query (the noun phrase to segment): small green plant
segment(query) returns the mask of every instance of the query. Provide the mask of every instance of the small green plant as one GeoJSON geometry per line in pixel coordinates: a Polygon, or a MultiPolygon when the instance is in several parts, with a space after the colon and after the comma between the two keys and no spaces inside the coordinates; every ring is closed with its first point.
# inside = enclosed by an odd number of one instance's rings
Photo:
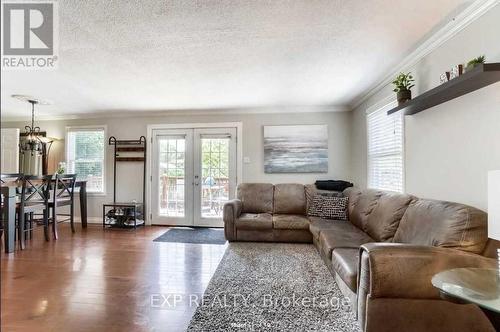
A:
{"type": "Polygon", "coordinates": [[[395,87],[393,91],[395,92],[404,91],[408,91],[414,86],[413,81],[414,83],[413,75],[412,77],[411,72],[410,72],[406,74],[400,73],[392,83],[395,87]]]}
{"type": "Polygon", "coordinates": [[[64,174],[65,172],[66,167],[66,163],[64,162],[60,162],[58,165],[58,169],[56,171],[57,174],[64,174]]]}
{"type": "Polygon", "coordinates": [[[467,67],[474,67],[479,64],[485,63],[485,56],[483,55],[480,56],[471,60],[467,63],[467,67]]]}

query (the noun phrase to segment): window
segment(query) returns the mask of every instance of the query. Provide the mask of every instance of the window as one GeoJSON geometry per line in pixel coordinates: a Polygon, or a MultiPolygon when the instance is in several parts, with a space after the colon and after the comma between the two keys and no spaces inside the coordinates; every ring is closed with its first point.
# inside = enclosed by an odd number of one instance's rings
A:
{"type": "Polygon", "coordinates": [[[105,152],[104,148],[105,138],[105,127],[102,126],[98,127],[70,127],[67,129],[66,146],[66,151],[67,173],[76,173],[78,179],[87,180],[87,191],[97,193],[105,193],[104,171],[105,165],[105,152]]]}
{"type": "Polygon", "coordinates": [[[402,111],[388,116],[386,111],[395,105],[392,104],[372,113],[367,116],[368,146],[368,186],[371,188],[400,192],[404,192],[404,122],[402,111]]]}

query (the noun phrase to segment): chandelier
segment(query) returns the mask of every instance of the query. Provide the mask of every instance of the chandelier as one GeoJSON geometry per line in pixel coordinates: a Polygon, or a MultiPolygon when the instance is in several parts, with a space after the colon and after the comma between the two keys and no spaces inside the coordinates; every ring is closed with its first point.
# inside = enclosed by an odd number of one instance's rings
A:
{"type": "Polygon", "coordinates": [[[24,126],[25,132],[25,140],[23,143],[28,146],[21,147],[23,150],[40,151],[42,150],[42,143],[50,143],[50,140],[40,134],[40,127],[35,126],[35,105],[48,105],[53,104],[49,101],[40,99],[30,96],[24,95],[12,95],[13,98],[26,102],[28,102],[31,106],[31,125],[24,126]]]}
{"type": "Polygon", "coordinates": [[[36,175],[47,174],[48,156],[51,146],[54,140],[43,136],[39,127],[35,125],[35,105],[51,105],[50,101],[38,99],[30,96],[22,95],[12,95],[13,98],[20,100],[24,102],[28,102],[31,106],[31,124],[24,127],[25,131],[23,139],[20,142],[20,171],[25,174],[36,175]]]}

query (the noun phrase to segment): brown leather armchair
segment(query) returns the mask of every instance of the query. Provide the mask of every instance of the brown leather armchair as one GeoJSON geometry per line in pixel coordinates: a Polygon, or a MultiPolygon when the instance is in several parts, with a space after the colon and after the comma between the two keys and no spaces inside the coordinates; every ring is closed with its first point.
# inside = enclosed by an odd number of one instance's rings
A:
{"type": "Polygon", "coordinates": [[[431,280],[434,275],[445,270],[462,267],[473,267],[496,268],[496,260],[458,250],[426,246],[395,243],[369,243],[360,246],[360,255],[358,285],[358,321],[365,331],[495,331],[486,319],[480,309],[473,305],[455,304],[441,299],[438,290],[431,284],[431,280]]]}

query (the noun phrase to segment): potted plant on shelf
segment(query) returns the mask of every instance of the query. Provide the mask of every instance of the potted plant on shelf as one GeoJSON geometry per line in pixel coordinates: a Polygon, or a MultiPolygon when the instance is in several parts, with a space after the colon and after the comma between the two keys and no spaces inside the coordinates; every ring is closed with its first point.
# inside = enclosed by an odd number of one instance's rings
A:
{"type": "Polygon", "coordinates": [[[410,72],[406,74],[400,73],[392,83],[395,87],[393,91],[397,93],[397,97],[398,105],[401,105],[411,99],[411,88],[414,87],[414,81],[413,77],[410,72]]]}
{"type": "Polygon", "coordinates": [[[485,63],[485,57],[486,56],[482,55],[478,57],[473,59],[468,62],[466,67],[466,71],[469,71],[476,67],[478,64],[482,64],[485,63]]]}

